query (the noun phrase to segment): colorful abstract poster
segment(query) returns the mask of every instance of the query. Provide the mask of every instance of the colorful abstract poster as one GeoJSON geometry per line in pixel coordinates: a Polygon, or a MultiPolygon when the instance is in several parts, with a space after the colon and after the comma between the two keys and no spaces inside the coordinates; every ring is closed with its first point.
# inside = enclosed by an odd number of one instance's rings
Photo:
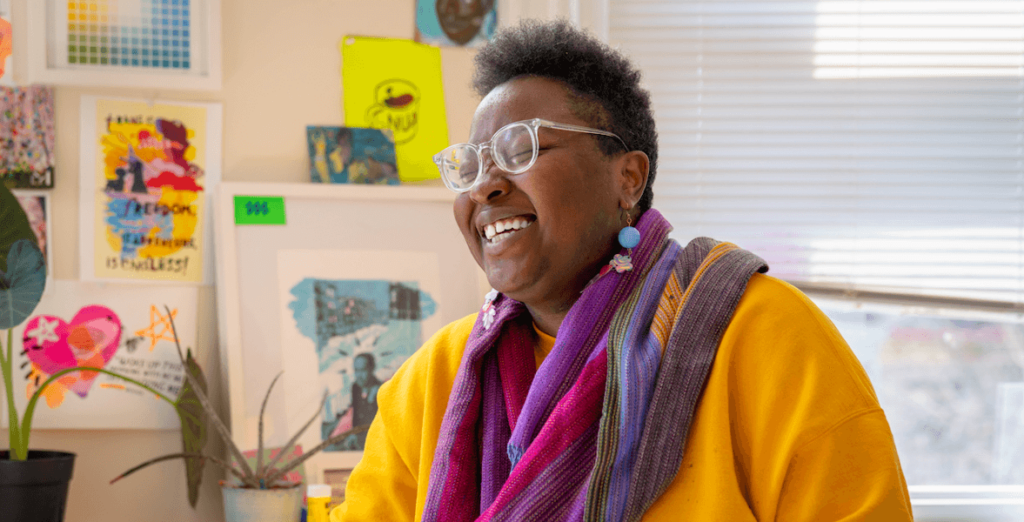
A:
{"type": "Polygon", "coordinates": [[[395,143],[399,177],[403,182],[439,178],[439,173],[432,160],[432,156],[449,145],[442,80],[440,48],[407,40],[348,36],[341,42],[344,122],[347,127],[366,127],[392,130],[395,143]]]}
{"type": "Polygon", "coordinates": [[[444,46],[480,47],[492,37],[497,25],[497,15],[496,0],[416,0],[416,41],[425,43],[444,46]]]}
{"type": "Polygon", "coordinates": [[[53,259],[49,249],[49,239],[52,235],[50,225],[51,221],[50,214],[49,193],[42,191],[25,191],[17,190],[12,192],[27,216],[31,228],[35,235],[40,249],[43,254],[47,267],[47,274],[52,276],[53,259]]]}
{"type": "Polygon", "coordinates": [[[208,190],[219,181],[221,109],[217,104],[152,103],[83,97],[81,225],[82,229],[82,280],[105,279],[210,283],[212,271],[208,239],[212,215],[209,208],[208,190]]]}
{"type": "MultiPolygon", "coordinates": [[[[180,392],[185,372],[178,357],[170,322],[172,317],[183,348],[192,347],[195,354],[197,289],[193,287],[169,287],[118,286],[55,280],[30,317],[13,331],[15,375],[13,393],[18,411],[23,413],[30,396],[55,373],[77,366],[98,367],[125,375],[148,385],[173,399],[180,392]]],[[[34,412],[33,428],[86,429],[179,429],[180,423],[174,408],[148,392],[108,375],[84,371],[73,371],[60,377],[43,392],[34,412]]],[[[7,414],[0,417],[6,426],[7,414]]]]}
{"type": "MultiPolygon", "coordinates": [[[[377,411],[377,391],[440,325],[439,267],[436,253],[415,252],[283,250],[278,253],[278,276],[283,346],[287,346],[283,363],[289,428],[296,427],[308,419],[310,404],[318,404],[325,394],[326,402],[315,431],[311,429],[302,441],[303,446],[311,447],[331,437],[370,423],[377,411]]],[[[351,435],[328,447],[327,452],[362,451],[366,432],[351,435]]]]}
{"type": "Polygon", "coordinates": [[[307,137],[310,162],[311,180],[316,183],[340,183],[385,184],[396,185],[400,183],[397,171],[394,137],[390,129],[379,129],[326,126],[307,126],[307,137]]]}
{"type": "Polygon", "coordinates": [[[49,86],[34,85],[26,87],[12,87],[0,86],[0,179],[10,188],[52,188],[54,183],[55,148],[54,89],[49,86]]]}

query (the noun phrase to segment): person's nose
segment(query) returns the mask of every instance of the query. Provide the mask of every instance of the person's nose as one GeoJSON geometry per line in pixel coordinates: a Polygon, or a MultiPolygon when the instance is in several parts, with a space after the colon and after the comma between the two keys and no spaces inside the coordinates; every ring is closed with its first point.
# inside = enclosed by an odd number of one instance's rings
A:
{"type": "Polygon", "coordinates": [[[488,145],[480,148],[480,160],[481,170],[478,174],[479,179],[470,190],[470,197],[478,203],[487,203],[508,194],[511,188],[506,172],[494,162],[491,149],[488,145]]]}

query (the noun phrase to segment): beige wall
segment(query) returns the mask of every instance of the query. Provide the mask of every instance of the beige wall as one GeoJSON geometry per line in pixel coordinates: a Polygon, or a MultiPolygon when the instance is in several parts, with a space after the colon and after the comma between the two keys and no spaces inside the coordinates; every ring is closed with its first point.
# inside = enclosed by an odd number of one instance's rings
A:
{"type": "MultiPolygon", "coordinates": [[[[78,279],[78,234],[79,111],[81,95],[90,94],[155,99],[223,102],[224,109],[224,181],[308,182],[305,128],[306,124],[341,124],[340,54],[337,45],[344,34],[410,38],[414,29],[414,0],[223,0],[223,90],[216,92],[187,92],[110,88],[57,87],[57,170],[53,201],[53,247],[57,279],[78,279]]],[[[222,505],[217,483],[222,476],[216,469],[207,469],[197,510],[188,507],[182,464],[175,462],[155,465],[112,486],[108,481],[131,466],[158,455],[181,450],[178,431],[83,431],[35,430],[31,447],[71,451],[78,454],[66,522],[214,522],[222,519],[222,505]]],[[[442,57],[450,140],[463,141],[468,137],[469,124],[478,99],[469,87],[472,51],[445,48],[442,57]]],[[[215,292],[209,286],[200,292],[198,341],[199,359],[210,381],[214,400],[227,410],[217,345],[215,292]]],[[[25,2],[42,0],[13,0],[14,9],[24,8],[25,2]]]]}

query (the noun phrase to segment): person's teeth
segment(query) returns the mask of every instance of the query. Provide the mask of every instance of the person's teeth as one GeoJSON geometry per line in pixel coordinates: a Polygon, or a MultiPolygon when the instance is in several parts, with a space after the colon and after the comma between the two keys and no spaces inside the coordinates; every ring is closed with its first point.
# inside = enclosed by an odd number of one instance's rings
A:
{"type": "Polygon", "coordinates": [[[533,222],[524,218],[517,217],[510,219],[499,221],[486,225],[485,230],[485,237],[491,244],[495,244],[505,239],[509,235],[505,232],[511,232],[524,229],[531,225],[533,222]]]}

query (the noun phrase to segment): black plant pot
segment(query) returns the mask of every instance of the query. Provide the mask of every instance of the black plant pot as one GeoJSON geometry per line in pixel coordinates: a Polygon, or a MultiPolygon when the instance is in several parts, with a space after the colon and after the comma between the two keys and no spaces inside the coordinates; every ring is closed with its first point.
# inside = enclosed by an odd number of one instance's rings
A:
{"type": "Polygon", "coordinates": [[[62,522],[64,517],[68,488],[72,475],[75,454],[55,451],[29,451],[28,459],[24,461],[9,460],[9,452],[4,450],[0,452],[0,519],[4,522],[62,522]]]}

